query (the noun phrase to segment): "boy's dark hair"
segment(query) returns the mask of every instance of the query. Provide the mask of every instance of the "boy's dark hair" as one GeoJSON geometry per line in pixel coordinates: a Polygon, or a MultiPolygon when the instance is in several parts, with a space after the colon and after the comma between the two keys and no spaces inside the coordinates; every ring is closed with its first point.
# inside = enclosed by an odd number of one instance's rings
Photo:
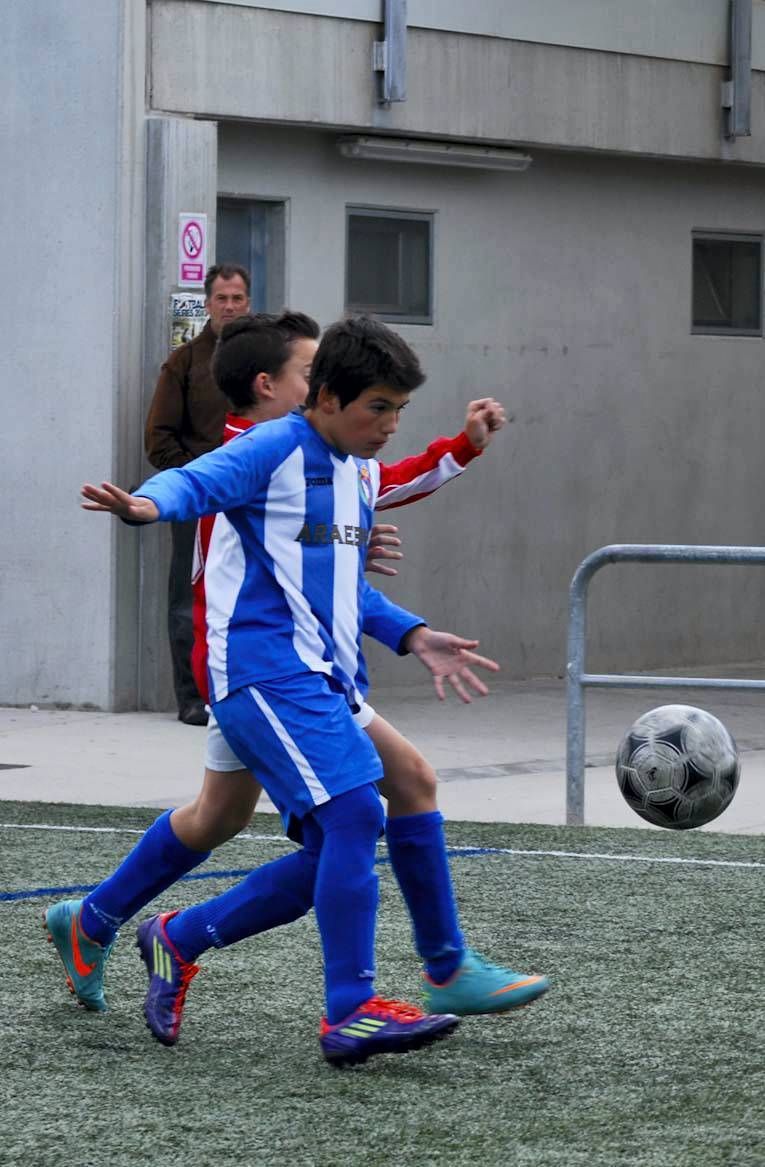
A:
{"type": "Polygon", "coordinates": [[[251,286],[250,275],[246,268],[239,265],[228,263],[212,265],[207,270],[204,281],[204,290],[206,299],[210,298],[213,283],[219,277],[225,280],[229,280],[239,275],[244,283],[249,298],[251,286]]]}
{"type": "Polygon", "coordinates": [[[251,383],[261,371],[275,376],[290,357],[292,343],[299,338],[317,339],[321,330],[315,320],[302,313],[286,310],[279,314],[260,313],[240,317],[224,326],[217,342],[212,363],[213,378],[234,408],[248,408],[257,403],[251,383]]]}
{"type": "Polygon", "coordinates": [[[322,385],[338,398],[342,409],[354,400],[366,389],[376,385],[383,385],[402,392],[410,392],[422,384],[425,378],[416,354],[400,336],[380,322],[368,316],[358,315],[337,322],[325,330],[313,363],[306,406],[315,405],[322,385]]]}

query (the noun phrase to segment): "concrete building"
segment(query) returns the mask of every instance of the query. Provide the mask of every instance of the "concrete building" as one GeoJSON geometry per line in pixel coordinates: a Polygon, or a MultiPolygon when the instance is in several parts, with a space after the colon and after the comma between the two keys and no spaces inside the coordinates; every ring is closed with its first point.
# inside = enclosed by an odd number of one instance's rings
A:
{"type": "MultiPolygon", "coordinates": [[[[253,265],[257,307],[295,306],[327,323],[350,307],[372,307],[416,345],[430,376],[413,400],[387,460],[415,452],[434,435],[459,430],[466,400],[489,393],[503,399],[514,421],[461,482],[397,516],[405,542],[406,565],[385,590],[438,625],[478,637],[511,678],[561,674],[564,668],[567,586],[584,555],[609,542],[763,543],[762,248],[765,228],[765,2],[735,0],[736,34],[726,0],[333,0],[26,0],[3,13],[0,191],[6,249],[3,478],[5,550],[0,588],[0,701],[121,709],[170,707],[165,621],[166,530],[132,530],[77,510],[78,489],[85,479],[135,484],[146,475],[141,430],[158,369],[171,341],[170,296],[179,290],[179,214],[207,215],[208,255],[253,265]]],[[[752,568],[631,566],[605,572],[593,589],[592,662],[602,671],[685,667],[765,657],[762,574],[752,568]]],[[[375,650],[370,655],[380,684],[415,678],[413,667],[375,650]]]]}

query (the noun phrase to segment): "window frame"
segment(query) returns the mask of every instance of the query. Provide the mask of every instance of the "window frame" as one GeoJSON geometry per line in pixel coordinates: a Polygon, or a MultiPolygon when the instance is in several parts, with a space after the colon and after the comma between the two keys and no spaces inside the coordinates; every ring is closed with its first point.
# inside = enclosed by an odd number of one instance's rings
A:
{"type": "Polygon", "coordinates": [[[434,281],[436,212],[432,210],[414,209],[364,204],[348,203],[345,207],[344,307],[346,312],[367,312],[384,322],[396,325],[418,325],[433,326],[435,322],[435,290],[434,281]],[[350,245],[351,217],[384,219],[426,223],[428,228],[427,239],[428,250],[426,276],[428,309],[426,313],[398,312],[378,309],[370,305],[364,306],[351,304],[349,296],[351,250],[350,245]]]}
{"type": "MultiPolygon", "coordinates": [[[[290,234],[290,200],[288,196],[270,195],[262,195],[255,193],[234,193],[218,190],[216,198],[216,262],[222,262],[217,256],[218,245],[217,236],[217,221],[222,204],[269,204],[280,215],[281,247],[279,253],[272,258],[276,261],[276,268],[267,274],[266,298],[272,306],[264,308],[266,311],[279,312],[289,301],[289,256],[290,234]]],[[[251,264],[242,264],[249,269],[252,278],[251,264]]],[[[262,310],[253,307],[252,311],[262,310]]]]}
{"type": "Polygon", "coordinates": [[[763,262],[765,258],[765,232],[749,231],[693,229],[691,235],[691,335],[699,335],[736,337],[763,338],[763,296],[765,285],[765,268],[763,262]],[[759,322],[755,328],[727,327],[723,325],[705,325],[696,323],[694,312],[695,272],[695,242],[716,242],[758,244],[759,248],[759,322]]]}

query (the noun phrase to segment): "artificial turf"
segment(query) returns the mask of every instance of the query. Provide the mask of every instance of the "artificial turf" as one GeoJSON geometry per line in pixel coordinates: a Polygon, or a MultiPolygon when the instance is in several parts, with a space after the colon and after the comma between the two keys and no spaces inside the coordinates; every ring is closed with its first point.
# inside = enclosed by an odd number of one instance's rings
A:
{"type": "MultiPolygon", "coordinates": [[[[158,1046],[144,1027],[141,1009],[145,977],[127,924],[107,968],[108,1014],[88,1014],[71,1003],[53,947],[45,944],[40,913],[56,894],[36,891],[93,884],[114,867],[156,811],[0,802],[0,927],[4,954],[0,1001],[0,1164],[52,1166],[195,1163],[252,1167],[292,1164],[306,1167],[493,1164],[544,1167],[761,1167],[765,1160],[765,1083],[761,968],[765,934],[761,906],[765,861],[761,837],[492,824],[451,824],[447,835],[457,853],[451,862],[468,942],[491,958],[524,971],[544,971],[554,984],[546,998],[516,1016],[465,1019],[454,1037],[420,1054],[376,1058],[359,1070],[336,1071],[322,1063],[315,1034],[323,1003],[320,951],[312,918],[203,958],[204,972],[191,985],[180,1043],[173,1050],[158,1046]],[[79,828],[46,831],[30,824],[79,828]],[[625,856],[611,861],[585,854],[625,856]]],[[[417,1000],[420,977],[407,919],[382,849],[378,991],[417,1000]]],[[[158,902],[163,909],[182,906],[223,890],[234,876],[284,852],[285,843],[255,837],[232,840],[204,866],[216,878],[181,882],[158,902]]],[[[259,814],[250,834],[278,835],[275,818],[259,814]]]]}

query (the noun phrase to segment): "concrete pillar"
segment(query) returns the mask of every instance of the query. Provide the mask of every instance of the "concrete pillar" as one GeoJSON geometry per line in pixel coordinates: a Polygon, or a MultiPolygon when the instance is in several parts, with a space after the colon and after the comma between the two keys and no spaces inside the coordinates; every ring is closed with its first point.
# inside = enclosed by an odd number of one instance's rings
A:
{"type": "MultiPolygon", "coordinates": [[[[141,472],[141,426],[143,342],[142,311],[145,276],[143,242],[145,235],[145,150],[146,6],[144,0],[139,3],[120,0],[121,26],[119,63],[121,99],[118,108],[118,148],[116,172],[117,219],[118,227],[115,242],[115,292],[114,339],[116,376],[114,417],[113,479],[122,486],[136,482],[141,472]]],[[[114,573],[111,591],[114,613],[109,667],[110,681],[109,707],[119,711],[136,709],[139,697],[140,664],[139,643],[140,583],[140,540],[133,528],[111,521],[114,573]]]]}
{"type": "Polygon", "coordinates": [[[102,709],[136,708],[138,670],[138,543],[125,526],[105,517],[84,514],[77,505],[82,482],[107,479],[124,484],[139,467],[136,433],[142,391],[146,33],[146,0],[101,0],[95,13],[91,0],[29,0],[3,8],[3,35],[0,39],[0,213],[8,288],[3,313],[7,341],[3,361],[3,560],[0,578],[0,700],[4,704],[70,705],[102,709]]]}
{"type": "MultiPolygon", "coordinates": [[[[145,299],[143,416],[145,420],[161,364],[170,350],[170,294],[177,290],[178,244],[178,217],[181,212],[207,213],[209,230],[208,263],[214,261],[217,188],[217,123],[174,117],[151,117],[147,125],[146,283],[145,299]]],[[[170,531],[164,524],[141,531],[141,583],[139,708],[157,710],[175,708],[167,633],[167,579],[170,550],[170,531]]],[[[144,463],[142,478],[153,472],[148,463],[144,463]]]]}

